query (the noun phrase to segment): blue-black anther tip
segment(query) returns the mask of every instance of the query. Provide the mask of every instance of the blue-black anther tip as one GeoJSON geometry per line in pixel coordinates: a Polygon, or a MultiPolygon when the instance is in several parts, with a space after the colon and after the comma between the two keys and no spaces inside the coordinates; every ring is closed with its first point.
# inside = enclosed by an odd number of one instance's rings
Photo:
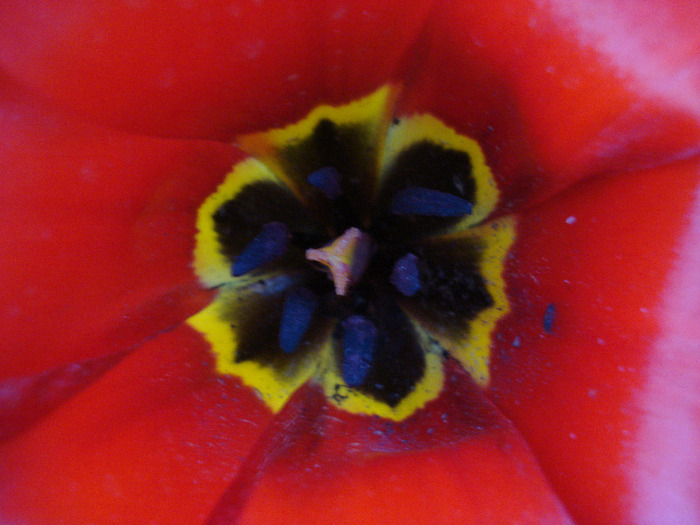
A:
{"type": "Polygon", "coordinates": [[[390,281],[396,288],[401,293],[406,296],[412,296],[417,293],[421,286],[418,265],[418,257],[411,253],[408,253],[396,261],[392,270],[390,281]]]}
{"type": "Polygon", "coordinates": [[[239,277],[272,261],[283,254],[286,250],[288,246],[289,231],[286,225],[280,222],[271,222],[263,226],[260,232],[243,250],[235,259],[232,268],[231,272],[234,277],[239,277]]]}
{"type": "Polygon", "coordinates": [[[455,195],[427,188],[419,187],[408,187],[396,193],[391,204],[391,212],[398,215],[412,215],[446,217],[457,217],[470,214],[472,210],[472,204],[466,200],[455,195]]]}
{"type": "Polygon", "coordinates": [[[546,333],[550,334],[553,333],[554,326],[556,314],[556,309],[554,304],[550,303],[547,307],[544,314],[543,319],[543,327],[546,333]]]}
{"type": "Polygon", "coordinates": [[[323,167],[311,173],[307,178],[307,182],[323,192],[328,198],[333,199],[341,195],[342,193],[341,176],[335,168],[331,167],[323,167]]]}
{"type": "Polygon", "coordinates": [[[348,386],[353,387],[363,385],[371,369],[374,355],[377,331],[373,323],[363,316],[359,315],[353,315],[344,320],[342,324],[343,332],[343,343],[342,376],[348,386]]]}
{"type": "Polygon", "coordinates": [[[309,290],[305,288],[297,288],[290,293],[285,299],[279,330],[279,344],[282,350],[286,353],[292,353],[297,347],[306,333],[310,325],[317,307],[318,301],[315,295],[309,290]]]}

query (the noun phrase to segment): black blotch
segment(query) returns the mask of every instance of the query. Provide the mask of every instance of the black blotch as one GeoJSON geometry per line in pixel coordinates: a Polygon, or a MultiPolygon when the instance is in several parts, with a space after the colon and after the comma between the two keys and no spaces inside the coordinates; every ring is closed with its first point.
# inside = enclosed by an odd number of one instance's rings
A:
{"type": "Polygon", "coordinates": [[[404,242],[448,228],[460,221],[463,217],[451,217],[397,216],[390,213],[392,199],[397,192],[409,187],[423,187],[455,195],[475,205],[476,184],[472,175],[472,161],[467,153],[442,146],[429,141],[423,141],[411,146],[399,154],[388,170],[378,197],[373,224],[373,233],[379,241],[390,242],[404,242]]]}
{"type": "MultiPolygon", "coordinates": [[[[364,315],[373,323],[377,330],[374,359],[370,370],[363,384],[356,389],[365,394],[394,407],[412,391],[425,372],[425,361],[424,354],[417,335],[409,320],[395,302],[390,293],[382,292],[374,294],[365,290],[359,304],[352,304],[353,312],[364,315]]],[[[332,339],[338,367],[342,368],[343,347],[342,342],[342,325],[338,323],[332,339]]]]}
{"type": "Polygon", "coordinates": [[[268,292],[264,290],[266,285],[262,280],[247,291],[242,292],[235,302],[228,305],[228,310],[223,314],[223,318],[228,320],[237,336],[238,341],[235,362],[254,361],[264,366],[271,367],[283,376],[304,354],[317,351],[329,320],[322,308],[318,308],[307,330],[293,353],[286,353],[280,348],[278,337],[285,296],[298,285],[317,291],[327,295],[331,288],[324,282],[328,280],[323,276],[316,276],[307,271],[290,277],[284,286],[271,285],[268,292]]]}
{"type": "Polygon", "coordinates": [[[449,330],[454,332],[454,336],[464,334],[469,321],[475,318],[479,312],[493,305],[493,300],[480,273],[478,265],[481,257],[482,247],[473,240],[442,242],[434,245],[424,244],[413,246],[412,251],[417,256],[421,287],[414,296],[397,298],[409,311],[433,330],[449,330]]]}
{"type": "MultiPolygon", "coordinates": [[[[291,243],[302,250],[327,242],[329,237],[316,227],[301,203],[286,189],[273,183],[257,182],[244,187],[236,196],[219,207],[213,215],[214,227],[220,242],[222,253],[231,261],[259,234],[263,226],[271,222],[283,222],[292,233],[291,243]]],[[[288,262],[294,254],[286,254],[281,260],[288,262]]],[[[299,254],[297,249],[297,260],[299,254]]]]}
{"type": "Polygon", "coordinates": [[[338,125],[327,119],[321,119],[309,137],[282,149],[280,153],[280,160],[285,171],[299,188],[304,189],[311,208],[322,223],[332,225],[333,234],[337,236],[351,226],[361,227],[368,222],[370,204],[377,178],[376,168],[377,148],[376,141],[371,140],[372,129],[365,125],[358,124],[338,125]],[[307,182],[307,177],[316,170],[326,167],[334,167],[341,176],[342,195],[331,202],[320,192],[307,182]]]}
{"type": "Polygon", "coordinates": [[[545,332],[549,334],[553,334],[554,325],[556,314],[556,309],[554,304],[550,303],[547,307],[544,314],[543,319],[543,327],[545,332]]]}

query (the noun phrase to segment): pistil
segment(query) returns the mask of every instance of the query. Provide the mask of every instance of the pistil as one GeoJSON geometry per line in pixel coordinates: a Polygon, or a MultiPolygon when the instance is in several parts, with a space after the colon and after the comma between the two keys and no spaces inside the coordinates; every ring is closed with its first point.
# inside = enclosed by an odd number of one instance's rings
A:
{"type": "Polygon", "coordinates": [[[346,295],[350,286],[358,282],[367,267],[372,253],[373,245],[371,237],[367,234],[354,227],[347,230],[339,237],[326,247],[306,250],[306,259],[318,262],[328,268],[332,280],[334,284],[336,295],[341,296],[346,295]]]}

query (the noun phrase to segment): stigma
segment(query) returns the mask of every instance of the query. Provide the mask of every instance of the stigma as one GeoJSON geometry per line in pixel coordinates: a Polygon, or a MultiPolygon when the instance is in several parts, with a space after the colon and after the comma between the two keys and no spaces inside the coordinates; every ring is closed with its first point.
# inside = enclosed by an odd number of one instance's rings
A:
{"type": "Polygon", "coordinates": [[[373,244],[371,237],[357,228],[353,227],[347,230],[330,244],[322,248],[306,250],[306,259],[318,262],[328,269],[330,278],[333,281],[336,295],[345,297],[351,285],[358,282],[366,269],[372,254],[373,244]]]}

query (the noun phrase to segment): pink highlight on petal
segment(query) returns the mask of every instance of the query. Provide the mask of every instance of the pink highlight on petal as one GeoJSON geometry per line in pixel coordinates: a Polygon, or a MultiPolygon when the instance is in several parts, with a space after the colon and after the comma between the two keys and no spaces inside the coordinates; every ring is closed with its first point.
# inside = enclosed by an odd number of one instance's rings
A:
{"type": "Polygon", "coordinates": [[[635,524],[681,524],[700,523],[700,392],[700,272],[700,194],[698,194],[688,230],[679,247],[679,261],[675,270],[671,272],[669,285],[661,314],[661,335],[655,345],[646,386],[641,392],[635,404],[640,417],[639,434],[631,448],[632,455],[628,478],[633,499],[631,503],[635,524]]]}

